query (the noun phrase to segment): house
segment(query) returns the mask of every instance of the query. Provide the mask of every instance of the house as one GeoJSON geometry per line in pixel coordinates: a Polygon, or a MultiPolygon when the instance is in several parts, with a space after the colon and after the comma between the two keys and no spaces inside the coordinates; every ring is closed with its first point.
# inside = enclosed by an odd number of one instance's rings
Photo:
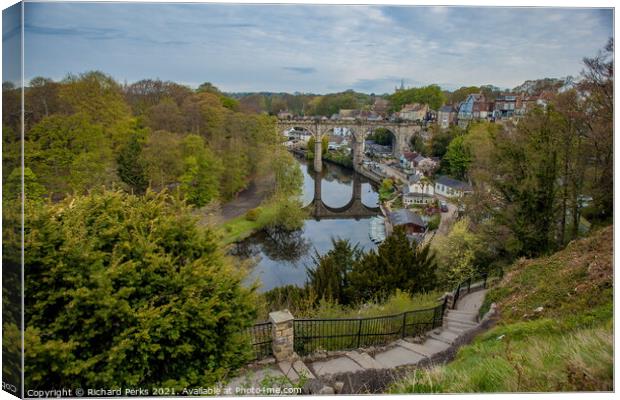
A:
{"type": "Polygon", "coordinates": [[[340,109],[339,114],[339,119],[344,120],[354,120],[359,117],[360,113],[360,110],[354,109],[340,109]]]}
{"type": "Polygon", "coordinates": [[[414,160],[417,155],[417,153],[409,151],[405,151],[401,154],[400,161],[401,167],[405,169],[413,169],[415,168],[414,164],[414,160]]]}
{"type": "Polygon", "coordinates": [[[418,214],[406,209],[399,209],[388,213],[388,217],[389,221],[394,228],[398,226],[404,226],[406,231],[408,235],[418,235],[426,233],[426,227],[427,225],[418,214]]]}
{"type": "Polygon", "coordinates": [[[408,104],[403,107],[398,114],[400,119],[408,121],[423,121],[426,117],[429,110],[428,105],[424,104],[416,103],[408,104]]]}
{"type": "Polygon", "coordinates": [[[439,125],[441,129],[447,129],[451,125],[456,123],[457,116],[457,112],[456,108],[452,105],[445,105],[439,109],[437,116],[437,120],[439,125]]]}
{"type": "Polygon", "coordinates": [[[429,175],[428,174],[435,170],[439,163],[431,158],[422,156],[422,155],[415,152],[404,151],[400,158],[400,164],[403,169],[420,171],[425,174],[429,175]]]}
{"type": "Polygon", "coordinates": [[[517,113],[522,109],[522,97],[514,93],[503,93],[498,96],[495,102],[494,111],[494,116],[498,118],[502,118],[511,117],[517,113]]]}
{"type": "Polygon", "coordinates": [[[435,182],[434,188],[435,194],[441,195],[447,197],[461,197],[466,194],[472,192],[472,187],[468,183],[464,182],[451,178],[447,176],[440,176],[435,182]]]}
{"type": "Polygon", "coordinates": [[[409,176],[408,180],[403,189],[403,193],[421,193],[430,195],[434,195],[434,186],[427,178],[420,174],[415,174],[410,176],[409,176]]]}
{"type": "Polygon", "coordinates": [[[289,120],[293,119],[293,114],[286,110],[278,112],[277,117],[280,119],[287,120],[289,120]]]}
{"type": "Polygon", "coordinates": [[[434,201],[434,196],[424,193],[413,193],[409,192],[407,193],[403,193],[403,197],[402,201],[405,206],[418,205],[423,205],[431,203],[434,201]]]}
{"type": "Polygon", "coordinates": [[[460,104],[458,114],[457,116],[459,125],[460,127],[466,126],[471,120],[484,119],[493,115],[493,103],[486,100],[485,96],[479,93],[477,94],[471,94],[460,104]]]}

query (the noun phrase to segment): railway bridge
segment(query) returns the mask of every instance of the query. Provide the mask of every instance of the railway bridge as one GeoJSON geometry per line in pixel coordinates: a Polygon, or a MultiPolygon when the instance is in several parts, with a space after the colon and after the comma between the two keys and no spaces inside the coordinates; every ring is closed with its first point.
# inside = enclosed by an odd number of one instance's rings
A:
{"type": "Polygon", "coordinates": [[[365,139],[367,135],[371,133],[378,128],[384,128],[391,132],[394,137],[392,145],[394,155],[398,155],[408,148],[408,144],[413,136],[421,133],[421,124],[413,122],[405,122],[399,123],[386,121],[350,120],[329,120],[313,119],[293,120],[279,119],[277,123],[277,128],[279,133],[292,128],[301,128],[311,133],[316,138],[314,152],[315,156],[314,161],[314,167],[315,171],[320,171],[322,167],[321,162],[322,155],[321,140],[322,136],[331,132],[336,128],[347,128],[351,133],[351,138],[353,153],[353,162],[355,171],[359,171],[362,166],[365,139]]]}

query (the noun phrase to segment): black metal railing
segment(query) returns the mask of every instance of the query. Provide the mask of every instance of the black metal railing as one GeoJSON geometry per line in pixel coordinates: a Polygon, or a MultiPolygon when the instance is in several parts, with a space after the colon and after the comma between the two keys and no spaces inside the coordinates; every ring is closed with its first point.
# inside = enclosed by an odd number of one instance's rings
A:
{"type": "Polygon", "coordinates": [[[273,354],[272,349],[272,340],[273,330],[271,322],[261,322],[254,325],[246,330],[248,336],[253,350],[254,359],[257,360],[267,357],[273,354]]]}
{"type": "Polygon", "coordinates": [[[298,355],[306,355],[319,350],[345,350],[370,346],[383,345],[400,338],[417,336],[442,325],[446,305],[445,301],[440,304],[431,308],[406,312],[400,314],[377,317],[337,319],[294,319],[294,348],[298,355]]]}
{"type": "MultiPolygon", "coordinates": [[[[434,307],[391,315],[377,317],[333,319],[297,319],[293,320],[294,338],[294,351],[300,355],[307,355],[319,350],[346,350],[371,346],[384,345],[401,338],[418,336],[443,325],[443,320],[447,307],[455,308],[460,297],[475,290],[487,287],[489,275],[485,273],[468,279],[458,284],[455,290],[441,299],[441,303],[434,307]]],[[[253,349],[254,359],[260,359],[273,355],[272,346],[273,327],[271,322],[263,322],[254,325],[246,330],[253,349]]]]}
{"type": "Polygon", "coordinates": [[[453,298],[451,307],[452,309],[456,308],[458,301],[463,294],[467,294],[474,290],[487,287],[488,274],[484,273],[479,275],[475,277],[471,277],[464,281],[458,284],[457,288],[453,291],[453,298]]]}

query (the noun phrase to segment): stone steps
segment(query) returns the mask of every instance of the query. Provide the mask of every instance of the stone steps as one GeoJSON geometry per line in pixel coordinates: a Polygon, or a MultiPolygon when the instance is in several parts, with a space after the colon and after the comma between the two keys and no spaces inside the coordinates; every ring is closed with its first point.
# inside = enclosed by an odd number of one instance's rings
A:
{"type": "Polygon", "coordinates": [[[461,326],[469,328],[476,326],[477,324],[473,322],[468,320],[455,318],[451,317],[445,317],[444,320],[444,324],[446,325],[461,326]]]}
{"type": "Polygon", "coordinates": [[[345,355],[354,361],[365,369],[382,369],[386,367],[366,353],[362,352],[352,351],[348,351],[345,355]]]}

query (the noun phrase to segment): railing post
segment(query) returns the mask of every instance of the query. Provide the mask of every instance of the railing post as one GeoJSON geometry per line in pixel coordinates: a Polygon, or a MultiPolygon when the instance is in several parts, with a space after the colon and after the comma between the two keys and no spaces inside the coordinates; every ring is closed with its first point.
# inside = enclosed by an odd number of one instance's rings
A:
{"type": "Polygon", "coordinates": [[[278,362],[285,361],[291,361],[294,357],[294,329],[293,324],[294,318],[290,312],[286,310],[271,312],[269,315],[269,319],[273,327],[273,336],[272,347],[274,356],[278,362]]]}
{"type": "Polygon", "coordinates": [[[484,275],[483,288],[486,289],[487,285],[487,283],[488,273],[485,273],[484,275]]]}
{"type": "Polygon", "coordinates": [[[470,277],[467,282],[467,293],[470,293],[471,283],[472,278],[470,277]]]}
{"type": "Polygon", "coordinates": [[[361,342],[361,334],[362,324],[362,320],[360,317],[359,322],[357,339],[357,348],[360,348],[361,342]]]}
{"type": "Polygon", "coordinates": [[[459,285],[457,287],[456,292],[453,298],[452,309],[454,309],[456,308],[456,304],[460,296],[461,285],[459,282],[459,285]]]}
{"type": "Polygon", "coordinates": [[[401,338],[403,338],[405,337],[406,321],[406,312],[404,312],[403,315],[402,327],[401,332],[401,338]]]}

